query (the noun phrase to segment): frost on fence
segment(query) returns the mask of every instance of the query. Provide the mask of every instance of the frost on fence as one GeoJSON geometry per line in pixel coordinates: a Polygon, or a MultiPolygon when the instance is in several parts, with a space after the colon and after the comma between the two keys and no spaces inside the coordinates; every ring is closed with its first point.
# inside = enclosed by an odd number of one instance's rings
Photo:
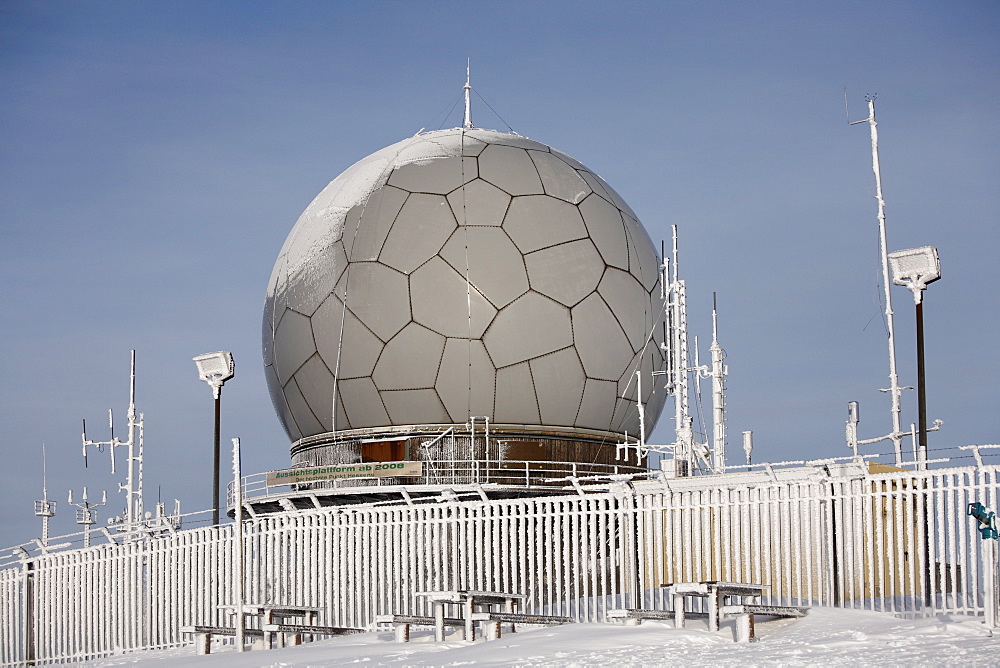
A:
{"type": "MultiPolygon", "coordinates": [[[[245,523],[244,545],[248,567],[244,582],[248,601],[320,607],[322,623],[366,628],[379,613],[430,613],[413,594],[418,591],[465,588],[527,594],[525,611],[572,616],[581,621],[602,621],[608,608],[668,606],[662,583],[711,579],[770,584],[770,603],[850,607],[920,615],[942,612],[983,613],[981,540],[964,513],[969,502],[997,505],[999,467],[970,468],[837,477],[812,475],[795,480],[762,479],[759,483],[721,486],[708,477],[613,484],[596,493],[512,500],[447,502],[413,506],[333,508],[263,515],[245,523]]],[[[101,657],[126,651],[182,645],[181,626],[224,622],[218,606],[232,602],[233,527],[228,525],[180,531],[151,540],[42,555],[0,573],[0,664],[19,665],[32,653],[37,664],[101,657]]]]}

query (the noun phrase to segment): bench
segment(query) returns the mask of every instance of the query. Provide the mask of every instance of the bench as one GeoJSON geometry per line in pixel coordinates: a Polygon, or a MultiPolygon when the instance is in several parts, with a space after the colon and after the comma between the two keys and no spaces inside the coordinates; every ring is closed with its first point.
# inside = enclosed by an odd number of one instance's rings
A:
{"type": "Polygon", "coordinates": [[[723,605],[720,611],[724,616],[734,616],[737,620],[737,642],[746,643],[755,641],[754,616],[759,615],[778,617],[803,617],[808,613],[808,608],[753,604],[723,605]]]}
{"type": "Polygon", "coordinates": [[[527,613],[497,612],[480,612],[471,614],[472,621],[481,621],[485,628],[485,633],[488,640],[494,640],[501,637],[500,623],[508,623],[512,625],[511,632],[515,631],[514,624],[519,623],[525,624],[554,625],[569,623],[576,621],[571,617],[533,614],[527,613]]]}
{"type": "MultiPolygon", "coordinates": [[[[394,628],[395,638],[397,642],[409,642],[410,638],[410,625],[423,626],[436,626],[438,623],[433,616],[404,615],[400,614],[392,614],[390,615],[380,615],[375,618],[375,623],[393,624],[394,628]]],[[[451,618],[445,617],[443,620],[443,626],[465,628],[465,620],[458,618],[451,618]]]]}
{"type": "MultiPolygon", "coordinates": [[[[642,620],[650,619],[655,620],[674,620],[676,626],[676,614],[672,611],[644,609],[612,609],[607,611],[606,616],[608,620],[623,620],[626,625],[639,625],[642,620]]],[[[702,618],[707,619],[709,616],[707,612],[685,612],[685,618],[702,618]]]]}
{"type": "MultiPolygon", "coordinates": [[[[200,625],[182,627],[181,632],[185,634],[193,634],[195,638],[196,653],[200,655],[205,655],[210,654],[212,636],[236,636],[236,627],[231,627],[200,625]]],[[[244,637],[252,637],[266,641],[267,636],[264,630],[248,628],[244,630],[244,637]]]]}
{"type": "Polygon", "coordinates": [[[344,635],[360,633],[364,633],[363,629],[344,627],[336,627],[302,624],[273,623],[273,624],[263,624],[263,631],[270,633],[292,634],[293,639],[290,644],[295,645],[300,643],[302,634],[317,635],[344,635]]]}

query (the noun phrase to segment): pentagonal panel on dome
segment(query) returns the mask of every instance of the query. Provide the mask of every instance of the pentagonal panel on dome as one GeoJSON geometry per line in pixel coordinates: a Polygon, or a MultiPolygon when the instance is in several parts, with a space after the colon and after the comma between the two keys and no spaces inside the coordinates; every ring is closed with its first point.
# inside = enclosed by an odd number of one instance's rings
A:
{"type": "Polygon", "coordinates": [[[434,386],[446,338],[415,323],[410,323],[390,341],[386,345],[372,374],[372,378],[378,390],[391,390],[425,388],[434,386]]]}
{"type": "Polygon", "coordinates": [[[647,328],[648,314],[650,303],[649,297],[634,275],[609,267],[598,285],[598,291],[614,314],[619,324],[625,332],[634,351],[641,349],[650,333],[647,328]]]}
{"type": "Polygon", "coordinates": [[[515,197],[508,210],[503,226],[521,252],[528,253],[550,246],[587,237],[587,231],[579,210],[576,206],[546,195],[536,196],[515,197]]]}
{"type": "Polygon", "coordinates": [[[457,230],[442,249],[440,255],[461,275],[468,269],[469,280],[496,308],[502,308],[528,290],[528,280],[522,255],[504,231],[500,228],[467,226],[457,230]]]}
{"type": "Polygon", "coordinates": [[[288,309],[275,332],[275,366],[280,383],[283,387],[298,368],[310,357],[316,352],[308,317],[288,309]]]}
{"type": "Polygon", "coordinates": [[[567,308],[537,293],[529,292],[500,311],[482,339],[495,365],[499,368],[558,350],[573,344],[573,333],[567,308]]]}
{"type": "Polygon", "coordinates": [[[533,379],[542,423],[547,425],[564,426],[574,426],[580,405],[585,379],[584,371],[574,348],[570,347],[553,353],[532,359],[529,363],[533,379]]]}
{"type": "Polygon", "coordinates": [[[379,261],[405,273],[410,273],[437,253],[456,227],[457,223],[445,198],[440,195],[412,194],[407,199],[397,216],[379,256],[379,261]]]}
{"type": "Polygon", "coordinates": [[[323,427],[310,408],[296,382],[292,380],[283,387],[283,393],[290,412],[294,418],[297,430],[305,437],[323,432],[323,427]]]}
{"type": "Polygon", "coordinates": [[[515,196],[544,193],[543,187],[533,162],[524,149],[492,144],[485,148],[478,158],[480,177],[511,195],[515,196]]]}
{"type": "Polygon", "coordinates": [[[351,261],[376,261],[390,230],[409,193],[404,190],[387,185],[376,190],[365,200],[352,207],[346,215],[342,240],[347,255],[351,261]]]}
{"type": "Polygon", "coordinates": [[[490,226],[500,226],[511,201],[510,195],[482,179],[477,179],[448,194],[447,198],[456,219],[459,225],[490,226]]]}
{"type": "Polygon", "coordinates": [[[386,426],[390,424],[389,416],[385,410],[378,392],[371,378],[365,378],[338,380],[338,395],[342,402],[351,428],[355,429],[386,426]]]}
{"type": "Polygon", "coordinates": [[[588,239],[582,239],[540,250],[523,256],[527,268],[530,285],[533,290],[552,298],[567,306],[573,306],[597,288],[605,269],[605,263],[592,242],[588,239]]]}
{"type": "Polygon", "coordinates": [[[634,352],[624,332],[619,325],[613,313],[597,293],[593,293],[572,309],[574,341],[588,378],[617,381],[632,359],[634,352]]]}
{"type": "Polygon", "coordinates": [[[496,392],[494,422],[508,424],[539,424],[540,420],[538,407],[530,369],[527,361],[496,370],[496,392]]]}
{"type": "Polygon", "coordinates": [[[430,193],[444,195],[478,177],[478,165],[475,157],[455,157],[443,157],[406,164],[394,169],[388,180],[388,184],[413,193],[430,193]]]}
{"type": "Polygon", "coordinates": [[[453,423],[461,423],[467,421],[470,416],[492,416],[494,412],[495,369],[481,341],[451,338],[447,340],[441,362],[435,387],[450,416],[453,423]]]}
{"type": "Polygon", "coordinates": [[[627,237],[619,210],[597,194],[591,194],[579,205],[579,209],[584,219],[590,237],[593,241],[607,264],[627,271],[629,267],[629,255],[627,237]]]}
{"type": "Polygon", "coordinates": [[[330,370],[335,372],[339,378],[348,378],[370,376],[385,344],[373,333],[349,310],[344,308],[342,303],[336,295],[331,295],[311,318],[311,325],[318,352],[330,370]]]}
{"type": "Polygon", "coordinates": [[[410,275],[410,290],[414,320],[428,328],[447,337],[480,338],[498,311],[475,288],[468,285],[464,277],[439,257],[435,257],[410,275]]]}
{"type": "Polygon", "coordinates": [[[534,163],[542,182],[545,194],[575,204],[581,202],[592,190],[586,182],[577,172],[574,168],[550,152],[529,151],[529,155],[534,163]]]}
{"type": "Polygon", "coordinates": [[[609,430],[612,424],[617,395],[617,382],[607,381],[587,378],[585,384],[576,423],[576,427],[603,430],[609,430]]]}
{"type": "Polygon", "coordinates": [[[384,341],[388,341],[410,321],[409,290],[406,276],[380,263],[365,262],[363,263],[352,263],[338,287],[338,293],[347,295],[348,308],[373,332],[384,341]]]}
{"type": "Polygon", "coordinates": [[[294,375],[294,380],[312,413],[320,423],[322,427],[321,432],[328,432],[332,430],[331,419],[334,381],[331,372],[318,354],[310,357],[294,375]]]}
{"type": "Polygon", "coordinates": [[[448,423],[449,417],[435,390],[431,389],[384,391],[379,394],[394,425],[429,424],[439,424],[448,423]]]}

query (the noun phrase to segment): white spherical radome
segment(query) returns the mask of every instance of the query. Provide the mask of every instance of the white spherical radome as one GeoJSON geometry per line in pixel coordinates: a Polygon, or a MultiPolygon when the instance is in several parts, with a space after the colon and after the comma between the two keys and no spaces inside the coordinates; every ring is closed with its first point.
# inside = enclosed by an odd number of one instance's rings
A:
{"type": "Polygon", "coordinates": [[[420,134],[367,156],[334,179],[303,212],[280,250],[268,287],[263,322],[263,353],[269,390],[279,418],[293,441],[335,431],[468,422],[470,416],[487,416],[493,424],[554,427],[638,434],[635,370],[642,369],[647,436],[664,404],[663,390],[655,390],[650,373],[663,369],[659,258],[650,238],[629,206],[606,182],[571,157],[519,135],[487,130],[457,128],[420,134]]]}

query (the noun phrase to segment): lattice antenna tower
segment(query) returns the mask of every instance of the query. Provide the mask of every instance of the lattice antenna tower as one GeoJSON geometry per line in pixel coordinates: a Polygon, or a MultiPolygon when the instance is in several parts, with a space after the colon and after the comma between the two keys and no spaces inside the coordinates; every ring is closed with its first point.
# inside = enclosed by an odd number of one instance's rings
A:
{"type": "Polygon", "coordinates": [[[119,483],[119,490],[126,493],[126,507],[124,515],[111,521],[124,533],[131,536],[142,521],[143,515],[143,460],[144,416],[140,412],[137,416],[135,405],[135,350],[131,350],[130,393],[128,412],[127,440],[123,441],[115,436],[113,412],[110,408],[108,413],[111,438],[107,441],[95,441],[87,439],[86,420],[83,421],[82,448],[86,466],[88,446],[96,447],[100,452],[108,445],[111,459],[111,474],[116,475],[116,464],[115,449],[121,447],[127,448],[127,474],[125,484],[119,483]]]}

